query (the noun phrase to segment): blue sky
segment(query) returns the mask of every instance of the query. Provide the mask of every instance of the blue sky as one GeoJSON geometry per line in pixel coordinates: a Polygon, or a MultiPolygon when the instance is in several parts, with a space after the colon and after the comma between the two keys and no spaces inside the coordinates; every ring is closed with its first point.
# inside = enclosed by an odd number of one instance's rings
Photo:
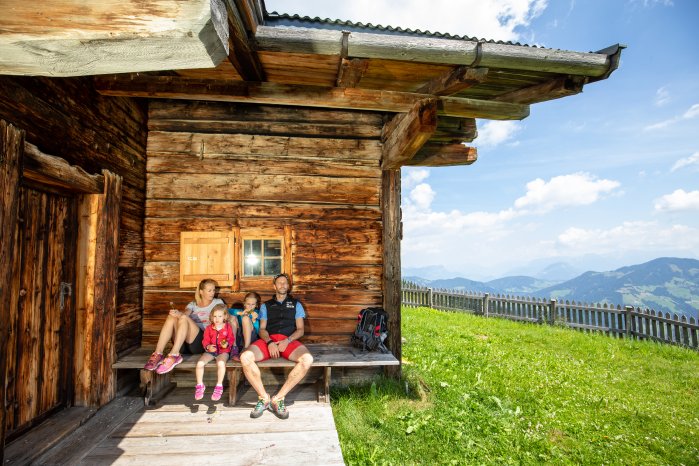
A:
{"type": "Polygon", "coordinates": [[[663,256],[699,258],[699,32],[694,23],[699,17],[699,2],[691,0],[488,0],[408,0],[400,1],[356,0],[348,2],[266,0],[267,10],[437,31],[579,51],[596,51],[617,43],[627,44],[618,70],[607,80],[587,85],[582,94],[532,106],[529,118],[515,122],[478,121],[479,136],[473,143],[479,150],[479,161],[468,167],[402,169],[404,237],[401,255],[404,267],[444,266],[452,273],[474,279],[494,278],[515,273],[535,275],[548,263],[567,262],[582,270],[609,270],[663,256]]]}

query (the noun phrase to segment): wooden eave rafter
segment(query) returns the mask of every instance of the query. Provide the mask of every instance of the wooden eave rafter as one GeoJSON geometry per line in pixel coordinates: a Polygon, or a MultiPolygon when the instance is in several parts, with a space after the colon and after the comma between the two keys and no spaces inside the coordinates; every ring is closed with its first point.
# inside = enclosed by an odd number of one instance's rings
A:
{"type": "Polygon", "coordinates": [[[583,87],[587,82],[587,78],[578,76],[559,77],[543,83],[512,91],[497,96],[493,100],[497,101],[524,104],[531,104],[555,99],[577,94],[583,91],[583,87]]]}
{"type": "Polygon", "coordinates": [[[428,166],[432,167],[462,165],[469,165],[473,163],[477,160],[477,149],[461,143],[443,144],[428,142],[409,160],[403,165],[414,166],[428,166]]]}
{"type": "Polygon", "coordinates": [[[257,20],[253,5],[244,0],[226,0],[228,22],[230,29],[230,46],[228,55],[228,59],[242,78],[246,81],[265,81],[265,72],[256,53],[252,47],[250,37],[253,37],[258,25],[257,20]]]}
{"type": "Polygon", "coordinates": [[[462,65],[443,75],[433,79],[418,89],[415,93],[431,94],[443,96],[456,94],[460,91],[481,83],[486,80],[488,73],[488,68],[473,68],[462,65]]]}
{"type": "MultiPolygon", "coordinates": [[[[95,77],[95,87],[102,95],[213,101],[258,103],[310,107],[338,108],[403,113],[410,111],[417,102],[434,96],[412,93],[379,90],[265,83],[208,81],[171,76],[117,75],[95,77]]],[[[452,97],[437,97],[437,114],[466,118],[479,118],[501,120],[521,120],[529,115],[529,107],[525,105],[452,97]]]]}
{"type": "Polygon", "coordinates": [[[49,76],[53,77],[216,67],[228,54],[229,30],[227,22],[228,15],[223,0],[155,0],[148,2],[136,0],[124,0],[120,2],[108,2],[69,0],[43,2],[37,15],[37,5],[26,1],[8,0],[3,3],[2,33],[0,37],[0,74],[49,76]]]}
{"type": "Polygon", "coordinates": [[[416,102],[409,112],[399,114],[385,124],[382,136],[383,146],[381,165],[382,170],[398,169],[409,161],[433,134],[437,126],[437,98],[428,98],[423,100],[416,102]]]}
{"type": "Polygon", "coordinates": [[[370,60],[357,58],[352,59],[342,58],[341,61],[336,82],[336,86],[345,88],[350,87],[356,87],[366,71],[370,60]]]}

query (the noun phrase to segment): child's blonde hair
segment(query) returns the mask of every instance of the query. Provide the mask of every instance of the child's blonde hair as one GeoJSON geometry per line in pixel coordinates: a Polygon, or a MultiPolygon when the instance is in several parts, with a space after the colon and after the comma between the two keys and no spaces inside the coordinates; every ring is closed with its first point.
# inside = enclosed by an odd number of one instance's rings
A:
{"type": "Polygon", "coordinates": [[[255,308],[259,308],[260,304],[261,298],[259,294],[255,292],[248,292],[245,296],[243,302],[244,305],[245,301],[250,297],[254,297],[256,301],[255,308]]]}
{"type": "Polygon", "coordinates": [[[222,304],[216,304],[212,309],[209,314],[209,320],[213,325],[213,320],[214,314],[216,311],[220,310],[222,311],[224,315],[224,320],[228,311],[226,305],[222,304]]]}
{"type": "Polygon", "coordinates": [[[201,297],[200,293],[207,285],[211,284],[216,288],[218,287],[218,283],[213,279],[208,278],[201,281],[195,291],[195,301],[197,306],[201,307],[203,303],[202,297],[201,297]]]}

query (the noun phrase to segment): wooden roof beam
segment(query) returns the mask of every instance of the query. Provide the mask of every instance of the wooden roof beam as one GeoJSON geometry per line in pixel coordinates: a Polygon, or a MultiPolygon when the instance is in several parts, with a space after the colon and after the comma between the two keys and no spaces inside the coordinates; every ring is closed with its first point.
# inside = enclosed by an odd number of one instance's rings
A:
{"type": "MultiPolygon", "coordinates": [[[[104,95],[155,98],[254,103],[311,107],[352,109],[400,113],[409,112],[418,101],[434,96],[422,94],[354,88],[345,88],[269,83],[254,83],[238,81],[213,81],[170,76],[148,76],[135,74],[130,75],[99,76],[94,78],[97,90],[104,95]]],[[[465,118],[477,118],[501,120],[520,120],[529,116],[529,107],[525,105],[463,98],[443,97],[437,99],[437,114],[465,118]]]]}
{"type": "Polygon", "coordinates": [[[424,166],[435,167],[461,165],[469,165],[473,163],[477,160],[477,148],[468,146],[461,143],[449,144],[437,144],[427,143],[417,152],[413,158],[407,161],[404,165],[413,166],[424,166]]]}
{"type": "Polygon", "coordinates": [[[23,177],[29,180],[75,192],[101,194],[104,189],[104,175],[90,175],[80,167],[71,165],[62,158],[46,154],[40,151],[35,145],[24,142],[24,156],[23,177]]]}
{"type": "Polygon", "coordinates": [[[452,95],[457,93],[464,89],[477,85],[486,80],[488,73],[488,68],[472,68],[468,66],[457,66],[453,70],[433,79],[414,92],[418,93],[438,95],[452,95]]]}
{"type": "Polygon", "coordinates": [[[336,84],[337,87],[350,88],[356,87],[366,71],[369,64],[369,60],[356,58],[352,59],[342,58],[337,77],[336,84]]]}
{"type": "Polygon", "coordinates": [[[523,104],[528,104],[546,101],[577,94],[582,92],[584,84],[588,81],[586,78],[578,76],[569,76],[556,78],[540,84],[502,94],[494,98],[495,101],[523,104]]]}
{"type": "Polygon", "coordinates": [[[213,68],[228,56],[229,29],[227,23],[227,12],[222,0],[154,0],[147,2],[136,0],[124,0],[119,2],[90,0],[67,0],[42,2],[40,8],[23,0],[8,0],[2,2],[3,17],[0,38],[0,74],[21,75],[35,75],[55,77],[182,69],[213,68]]]}
{"type": "Polygon", "coordinates": [[[398,169],[409,161],[433,134],[437,126],[437,99],[429,98],[415,103],[409,112],[396,115],[393,119],[385,124],[382,137],[384,143],[381,164],[382,170],[398,169]]]}
{"type": "Polygon", "coordinates": [[[228,15],[228,23],[230,30],[230,43],[228,59],[241,77],[246,81],[262,81],[266,80],[264,71],[256,52],[251,46],[251,42],[249,38],[254,36],[254,32],[257,27],[257,16],[254,11],[255,7],[246,0],[226,0],[226,4],[228,15]]]}

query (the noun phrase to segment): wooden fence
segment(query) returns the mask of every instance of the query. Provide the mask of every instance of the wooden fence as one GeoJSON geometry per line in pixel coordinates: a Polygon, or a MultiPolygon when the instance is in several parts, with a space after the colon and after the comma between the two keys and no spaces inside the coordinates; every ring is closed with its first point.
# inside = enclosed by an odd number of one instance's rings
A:
{"type": "Polygon", "coordinates": [[[648,309],[635,308],[631,306],[588,304],[572,301],[549,300],[532,297],[518,297],[506,295],[492,295],[486,293],[427,288],[404,280],[402,284],[402,304],[406,306],[423,306],[448,311],[471,313],[488,317],[499,317],[517,321],[564,326],[587,332],[601,332],[611,336],[642,339],[647,339],[699,349],[699,325],[695,319],[648,309]]]}

